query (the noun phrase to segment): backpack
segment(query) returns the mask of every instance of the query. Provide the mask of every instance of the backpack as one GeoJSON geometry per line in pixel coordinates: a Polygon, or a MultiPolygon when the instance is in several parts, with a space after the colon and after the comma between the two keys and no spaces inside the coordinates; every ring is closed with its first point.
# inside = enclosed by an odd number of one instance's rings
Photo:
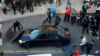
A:
{"type": "Polygon", "coordinates": [[[83,25],[84,27],[88,27],[89,23],[88,19],[84,19],[83,21],[83,25]]]}
{"type": "Polygon", "coordinates": [[[85,3],[85,5],[84,3],[82,8],[84,9],[88,9],[89,8],[88,4],[85,3]]]}

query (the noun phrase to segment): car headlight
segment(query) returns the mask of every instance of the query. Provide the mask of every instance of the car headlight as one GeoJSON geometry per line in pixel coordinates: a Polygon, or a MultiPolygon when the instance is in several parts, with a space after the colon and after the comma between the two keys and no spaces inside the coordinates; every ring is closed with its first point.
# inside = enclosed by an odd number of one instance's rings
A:
{"type": "Polygon", "coordinates": [[[25,41],[19,40],[19,44],[25,43],[25,41]]]}

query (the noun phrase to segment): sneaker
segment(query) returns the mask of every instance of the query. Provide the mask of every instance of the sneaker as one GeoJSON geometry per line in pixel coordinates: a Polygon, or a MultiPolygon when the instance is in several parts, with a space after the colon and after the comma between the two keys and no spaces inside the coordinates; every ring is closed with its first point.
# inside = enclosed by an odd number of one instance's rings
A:
{"type": "Polygon", "coordinates": [[[90,31],[89,35],[91,35],[92,31],[90,31]]]}

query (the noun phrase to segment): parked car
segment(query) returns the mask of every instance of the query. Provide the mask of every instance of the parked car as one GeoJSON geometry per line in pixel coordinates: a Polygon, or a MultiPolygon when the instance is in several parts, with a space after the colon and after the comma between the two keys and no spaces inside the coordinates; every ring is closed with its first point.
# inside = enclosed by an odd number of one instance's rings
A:
{"type": "Polygon", "coordinates": [[[20,33],[22,34],[19,34],[18,39],[19,39],[18,42],[21,47],[25,48],[29,48],[39,46],[51,46],[62,47],[62,46],[70,44],[71,39],[70,32],[68,28],[59,27],[52,25],[42,25],[44,26],[35,27],[37,28],[24,30],[20,33]]]}

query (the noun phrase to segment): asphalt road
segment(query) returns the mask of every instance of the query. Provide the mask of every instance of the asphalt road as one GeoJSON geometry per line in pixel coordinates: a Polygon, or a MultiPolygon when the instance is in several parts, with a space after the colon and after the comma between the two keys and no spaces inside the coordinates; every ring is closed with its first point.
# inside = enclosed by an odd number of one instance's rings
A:
{"type": "MultiPolygon", "coordinates": [[[[27,49],[22,48],[17,44],[19,43],[10,43],[6,37],[5,38],[5,34],[9,27],[10,27],[14,24],[12,23],[16,21],[17,20],[12,20],[8,21],[2,22],[3,25],[1,31],[3,35],[3,47],[0,47],[0,51],[2,51],[7,54],[15,54],[13,53],[18,54],[23,54],[21,53],[30,54],[35,54],[42,53],[46,53],[59,54],[57,56],[65,56],[64,51],[63,53],[62,48],[50,47],[38,47],[27,49]]],[[[76,50],[77,49],[80,50],[80,45],[81,41],[80,37],[82,30],[82,28],[77,26],[77,24],[74,24],[73,26],[69,23],[71,22],[63,22],[64,15],[60,15],[60,16],[62,20],[59,26],[68,27],[71,33],[71,38],[72,38],[70,46],[71,45],[76,44],[77,46],[76,50]]],[[[33,28],[37,26],[43,25],[42,24],[42,22],[46,19],[46,15],[41,15],[37,16],[34,16],[23,18],[16,19],[23,25],[24,29],[33,28]]],[[[100,46],[99,42],[100,44],[100,40],[96,40],[95,44],[94,42],[94,47],[92,51],[92,53],[96,50],[100,50],[100,46]]],[[[87,38],[88,42],[91,42],[91,36],[90,38],[88,34],[84,34],[87,38]]],[[[54,19],[53,19],[51,24],[53,25],[54,23],[54,19]]],[[[45,23],[48,24],[50,23],[45,23]]],[[[55,56],[57,55],[53,55],[55,56]]]]}

